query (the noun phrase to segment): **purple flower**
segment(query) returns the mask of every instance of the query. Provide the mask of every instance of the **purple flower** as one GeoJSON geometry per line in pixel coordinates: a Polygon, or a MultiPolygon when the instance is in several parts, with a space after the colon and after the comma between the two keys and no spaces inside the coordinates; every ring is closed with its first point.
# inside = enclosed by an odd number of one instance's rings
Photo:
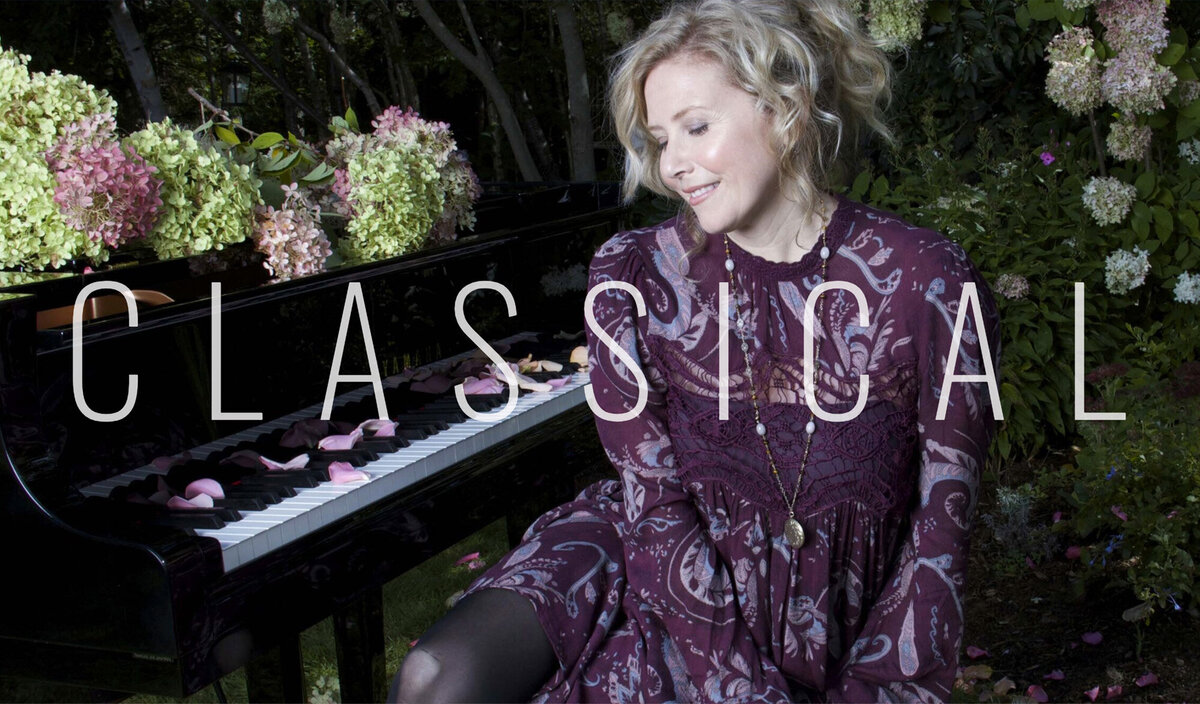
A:
{"type": "Polygon", "coordinates": [[[1056,160],[1054,155],[1049,151],[1045,151],[1041,153],[1040,157],[1044,165],[1050,165],[1056,160]]]}

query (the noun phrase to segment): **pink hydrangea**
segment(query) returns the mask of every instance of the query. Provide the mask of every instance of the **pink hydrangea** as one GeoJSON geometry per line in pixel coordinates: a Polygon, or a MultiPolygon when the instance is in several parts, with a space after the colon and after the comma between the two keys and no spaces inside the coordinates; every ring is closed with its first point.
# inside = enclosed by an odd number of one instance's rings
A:
{"type": "Polygon", "coordinates": [[[56,179],[54,199],[68,224],[95,241],[103,241],[108,247],[116,247],[128,241],[146,236],[154,226],[162,200],[160,196],[161,180],[154,176],[156,169],[131,149],[122,147],[116,138],[116,121],[110,113],[100,113],[68,125],[53,147],[43,154],[56,179]]]}
{"type": "Polygon", "coordinates": [[[1105,39],[1108,45],[1116,52],[1130,52],[1156,54],[1164,49],[1168,45],[1169,32],[1166,26],[1166,3],[1161,0],[1105,0],[1097,5],[1097,18],[1106,28],[1105,39]]]}
{"type": "Polygon", "coordinates": [[[331,244],[319,225],[320,208],[310,203],[298,190],[295,184],[282,186],[286,197],[280,209],[270,206],[256,208],[256,222],[252,237],[258,250],[266,255],[264,265],[277,280],[287,280],[325,271],[325,260],[332,252],[331,244]]]}

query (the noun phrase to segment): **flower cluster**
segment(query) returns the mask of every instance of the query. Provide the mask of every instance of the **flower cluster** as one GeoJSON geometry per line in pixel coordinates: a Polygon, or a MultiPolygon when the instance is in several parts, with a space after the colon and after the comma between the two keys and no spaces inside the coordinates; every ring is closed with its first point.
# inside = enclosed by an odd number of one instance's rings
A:
{"type": "Polygon", "coordinates": [[[57,182],[54,201],[59,205],[68,224],[110,248],[149,234],[162,202],[159,193],[161,182],[153,176],[155,168],[116,140],[116,121],[110,113],[100,113],[69,125],[54,146],[44,154],[57,182]]]}
{"type": "Polygon", "coordinates": [[[1097,7],[1097,16],[1105,28],[1105,40],[1116,52],[1116,56],[1107,61],[1101,81],[1101,88],[1106,100],[1125,113],[1149,114],[1164,108],[1163,98],[1175,85],[1177,78],[1170,69],[1157,63],[1155,56],[1166,47],[1169,35],[1166,25],[1166,4],[1160,0],[1104,0],[1097,7]]]}
{"type": "Polygon", "coordinates": [[[281,0],[264,0],[262,12],[264,29],[270,34],[278,34],[290,28],[299,12],[294,8],[289,6],[281,0]]]}
{"type": "Polygon", "coordinates": [[[148,240],[161,259],[191,255],[245,240],[253,230],[255,206],[261,204],[258,179],[252,175],[248,166],[233,163],[211,146],[199,143],[191,131],[177,127],[169,119],[154,123],[127,138],[128,143],[154,167],[163,182],[161,192],[163,203],[158,223],[148,240]]]}
{"type": "Polygon", "coordinates": [[[1097,107],[1101,101],[1101,67],[1092,45],[1094,38],[1090,29],[1083,27],[1073,27],[1057,35],[1047,47],[1047,59],[1051,64],[1046,83],[1046,94],[1058,105],[1070,114],[1081,115],[1097,107]]]}
{"type": "Polygon", "coordinates": [[[338,246],[349,261],[364,261],[403,254],[416,248],[426,241],[443,242],[454,240],[458,228],[474,228],[473,204],[481,194],[480,184],[464,154],[459,152],[447,123],[426,121],[415,112],[392,106],[373,120],[373,132],[368,135],[345,133],[330,141],[326,149],[332,163],[336,165],[332,188],[339,200],[333,208],[351,219],[346,228],[348,235],[338,246]]]}
{"type": "Polygon", "coordinates": [[[1070,11],[1087,8],[1095,4],[1096,0],[1062,0],[1064,8],[1070,11]]]}
{"type": "Polygon", "coordinates": [[[1200,80],[1182,80],[1177,83],[1177,91],[1181,105],[1186,105],[1200,97],[1200,80]]]}
{"type": "Polygon", "coordinates": [[[325,261],[332,252],[330,243],[320,226],[320,209],[301,194],[295,184],[282,186],[286,198],[279,210],[271,206],[257,206],[255,227],[252,236],[258,251],[263,252],[266,257],[264,264],[276,280],[287,280],[325,271],[325,261]]]}
{"type": "Polygon", "coordinates": [[[1114,177],[1093,177],[1084,187],[1082,198],[1084,204],[1099,225],[1109,225],[1121,222],[1129,212],[1136,194],[1134,186],[1122,182],[1114,177]]]}
{"type": "Polygon", "coordinates": [[[1118,159],[1125,160],[1139,160],[1143,158],[1149,148],[1152,137],[1151,127],[1144,125],[1140,126],[1132,119],[1123,118],[1112,124],[1107,140],[1108,152],[1118,159]]]}
{"type": "Polygon", "coordinates": [[[1030,287],[1026,278],[1017,274],[1006,273],[999,276],[994,285],[994,290],[1010,300],[1017,300],[1023,298],[1029,293],[1030,287]]]}
{"type": "Polygon", "coordinates": [[[1179,145],[1179,156],[1184,159],[1190,164],[1195,165],[1200,164],[1200,140],[1194,139],[1188,142],[1181,142],[1179,145]]]}
{"type": "Polygon", "coordinates": [[[1142,285],[1150,269],[1147,252],[1135,246],[1132,253],[1126,250],[1118,250],[1106,257],[1105,274],[1106,286],[1111,293],[1122,295],[1142,285]]]}
{"type": "Polygon", "coordinates": [[[1196,304],[1200,302],[1200,273],[1194,274],[1188,272],[1184,272],[1179,275],[1174,291],[1175,301],[1182,303],[1196,304]]]}
{"type": "Polygon", "coordinates": [[[46,74],[28,71],[29,57],[6,49],[0,52],[0,153],[0,227],[0,267],[24,266],[37,269],[60,266],[65,260],[83,256],[98,261],[108,257],[101,240],[94,240],[68,223],[54,197],[57,181],[45,157],[68,125],[98,114],[115,113],[116,105],[112,98],[77,77],[56,72],[46,74]]]}
{"type": "Polygon", "coordinates": [[[886,51],[892,51],[908,46],[921,37],[926,0],[870,0],[867,18],[867,27],[871,36],[882,43],[882,48],[886,51]]]}

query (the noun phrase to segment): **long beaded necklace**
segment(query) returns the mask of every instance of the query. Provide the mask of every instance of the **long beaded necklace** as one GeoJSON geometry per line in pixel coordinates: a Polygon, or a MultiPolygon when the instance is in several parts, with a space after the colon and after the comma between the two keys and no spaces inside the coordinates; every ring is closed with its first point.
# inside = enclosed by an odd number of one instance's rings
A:
{"type": "MultiPolygon", "coordinates": [[[[750,359],[748,340],[751,332],[735,296],[736,330],[746,367],[746,372],[755,419],[755,429],[762,442],[771,472],[786,506],[788,517],[785,523],[785,539],[794,550],[802,548],[806,540],[804,528],[795,516],[794,508],[802,483],[816,429],[815,414],[811,408],[805,429],[807,436],[804,452],[797,480],[790,499],[785,489],[768,440],[767,426],[762,421],[750,359]]],[[[826,280],[829,260],[831,255],[827,239],[829,219],[822,207],[821,249],[819,253],[822,261],[821,282],[826,280]]],[[[725,265],[729,279],[731,291],[735,290],[734,263],[731,255],[728,234],[724,234],[724,243],[726,256],[725,265]]],[[[823,320],[825,291],[818,296],[817,325],[823,320]]],[[[813,364],[819,364],[821,339],[818,339],[813,364]]],[[[812,379],[815,384],[817,375],[813,372],[812,379]]],[[[746,298],[749,304],[749,294],[746,298]]]]}

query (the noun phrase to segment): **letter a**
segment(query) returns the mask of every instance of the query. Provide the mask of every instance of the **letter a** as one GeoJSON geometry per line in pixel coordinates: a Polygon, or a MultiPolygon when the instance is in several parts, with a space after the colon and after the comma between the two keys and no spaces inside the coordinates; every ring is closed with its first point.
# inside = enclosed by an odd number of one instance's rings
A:
{"type": "Polygon", "coordinates": [[[994,419],[998,421],[1004,420],[999,397],[998,385],[992,362],[992,357],[980,306],[975,282],[964,282],[950,348],[947,357],[947,364],[943,379],[935,420],[944,420],[949,400],[951,385],[956,382],[969,382],[982,381],[987,382],[993,408],[994,419]],[[972,309],[974,316],[974,323],[985,373],[972,375],[955,373],[962,335],[964,329],[966,312],[968,307],[972,309]]]}
{"type": "Polygon", "coordinates": [[[381,379],[374,349],[361,286],[357,281],[348,284],[348,291],[342,316],[326,394],[321,415],[321,420],[328,420],[331,414],[336,383],[346,381],[371,381],[377,405],[377,412],[380,419],[389,418],[386,408],[381,379]],[[366,375],[344,375],[340,373],[344,348],[352,307],[356,305],[362,329],[365,350],[371,374],[366,375]]]}

